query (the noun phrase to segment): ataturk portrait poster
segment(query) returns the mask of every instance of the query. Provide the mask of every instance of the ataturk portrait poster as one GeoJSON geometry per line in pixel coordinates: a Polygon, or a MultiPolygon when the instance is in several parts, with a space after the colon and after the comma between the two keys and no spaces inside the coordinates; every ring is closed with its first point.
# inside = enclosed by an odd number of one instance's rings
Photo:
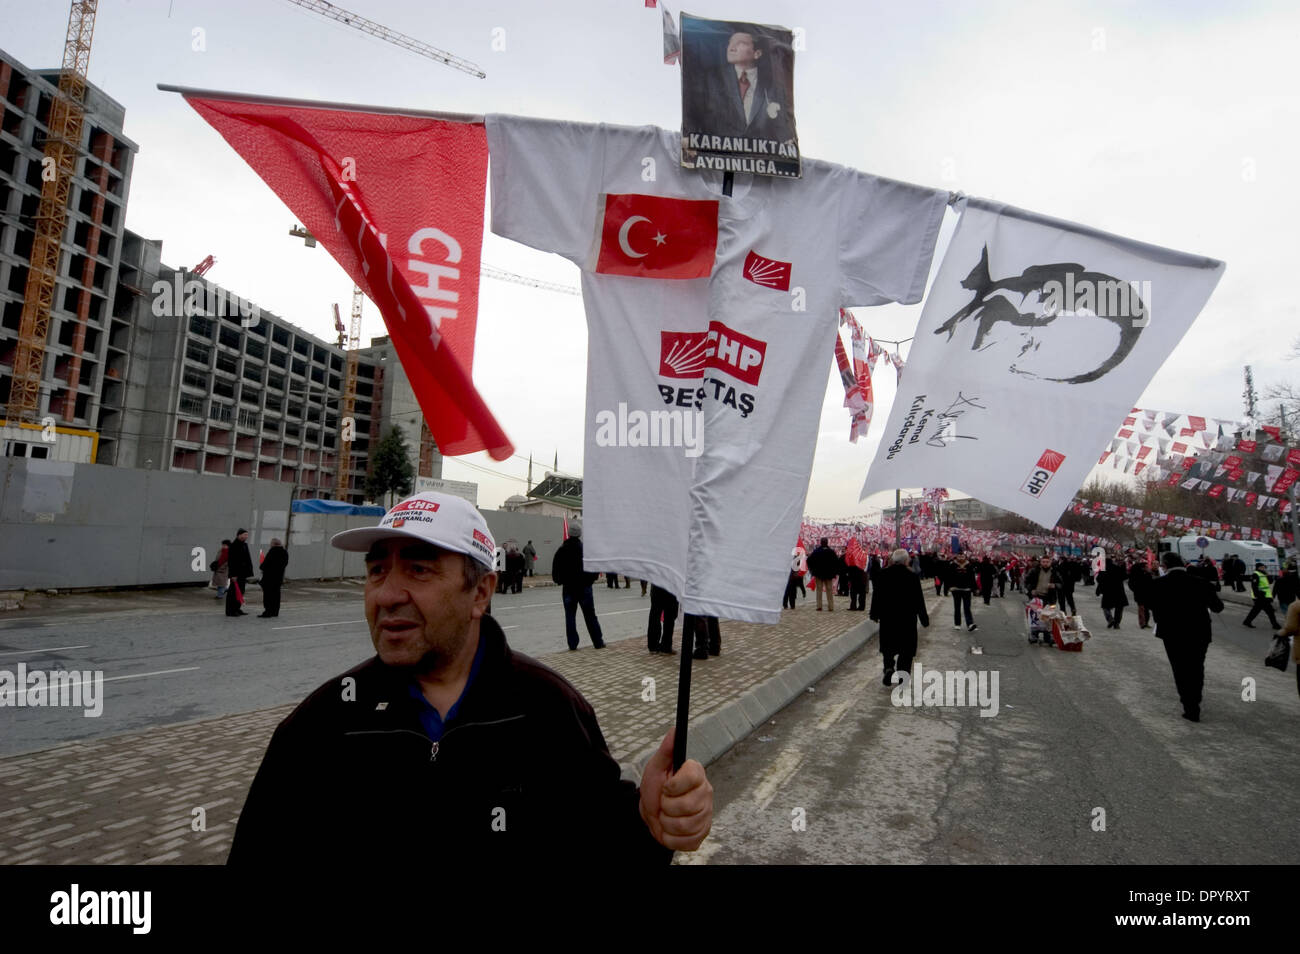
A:
{"type": "Polygon", "coordinates": [[[734,21],[709,20],[681,14],[683,120],[682,125],[682,165],[687,168],[738,172],[792,178],[801,176],[793,101],[794,35],[785,28],[734,21]]]}

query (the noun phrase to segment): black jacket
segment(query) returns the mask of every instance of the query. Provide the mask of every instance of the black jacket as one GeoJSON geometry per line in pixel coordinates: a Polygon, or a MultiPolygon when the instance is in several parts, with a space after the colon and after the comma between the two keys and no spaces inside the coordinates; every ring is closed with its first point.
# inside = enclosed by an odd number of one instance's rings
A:
{"type": "Polygon", "coordinates": [[[237,536],[232,541],[228,548],[229,577],[234,578],[245,579],[254,576],[254,569],[250,552],[247,542],[239,540],[237,536]]]}
{"type": "Polygon", "coordinates": [[[975,572],[969,563],[962,569],[954,562],[945,571],[942,579],[945,590],[972,591],[976,588],[975,572]]]}
{"type": "Polygon", "coordinates": [[[1102,607],[1111,609],[1128,606],[1129,602],[1125,593],[1125,572],[1122,567],[1111,565],[1097,576],[1096,592],[1101,598],[1102,607]]]}
{"type": "Polygon", "coordinates": [[[1129,588],[1133,595],[1135,602],[1142,605],[1147,605],[1147,594],[1153,578],[1144,563],[1135,563],[1129,572],[1128,582],[1129,588]]]}
{"type": "Polygon", "coordinates": [[[928,627],[929,621],[925,599],[919,577],[906,565],[892,564],[880,571],[878,580],[874,588],[868,615],[871,620],[879,622],[882,636],[889,638],[900,636],[915,636],[917,620],[928,627]]]}
{"type": "Polygon", "coordinates": [[[844,573],[844,566],[841,557],[828,546],[818,546],[808,557],[808,568],[811,574],[818,580],[828,581],[844,573]]]}
{"type": "Polygon", "coordinates": [[[592,584],[598,577],[599,573],[589,573],[583,570],[583,551],[581,538],[571,536],[563,542],[557,550],[552,562],[552,576],[555,583],[568,590],[581,589],[592,584]]]}
{"type": "Polygon", "coordinates": [[[287,550],[281,546],[272,546],[267,552],[261,564],[262,578],[262,586],[270,585],[274,586],[282,584],[288,561],[287,550]]]}
{"type": "MultiPolygon", "coordinates": [[[[1040,584],[1042,569],[1041,565],[1033,565],[1026,571],[1023,583],[1025,595],[1031,598],[1037,595],[1044,599],[1045,604],[1054,604],[1059,598],[1059,592],[1063,584],[1062,575],[1056,567],[1050,567],[1046,588],[1040,584]],[[1036,592],[1041,589],[1046,590],[1046,595],[1042,596],[1036,592]]],[[[1120,583],[1122,591],[1122,578],[1120,583]]]]}
{"type": "Polygon", "coordinates": [[[373,658],[315,690],[275,731],[239,819],[228,863],[308,871],[345,867],[358,878],[391,878],[395,872],[431,864],[445,876],[499,862],[668,863],[673,853],[655,842],[639,813],[639,793],[633,782],[620,780],[620,766],[610,755],[591,706],[563,677],[528,656],[511,651],[496,620],[483,616],[479,638],[487,641],[479,670],[438,743],[432,743],[419,722],[420,703],[409,694],[410,675],[373,658]]]}
{"type": "Polygon", "coordinates": [[[1145,603],[1156,621],[1156,636],[1164,640],[1196,645],[1205,645],[1211,643],[1211,623],[1209,612],[1222,612],[1224,605],[1212,585],[1205,580],[1190,574],[1185,568],[1173,568],[1164,576],[1151,580],[1145,592],[1145,603]]]}

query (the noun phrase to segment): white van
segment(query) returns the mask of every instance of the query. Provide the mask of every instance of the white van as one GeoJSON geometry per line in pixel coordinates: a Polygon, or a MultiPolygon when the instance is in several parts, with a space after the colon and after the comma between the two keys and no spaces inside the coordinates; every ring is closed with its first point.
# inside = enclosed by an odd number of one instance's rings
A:
{"type": "Polygon", "coordinates": [[[1264,562],[1269,578],[1274,578],[1279,574],[1280,564],[1277,549],[1273,546],[1259,541],[1245,540],[1219,540],[1209,536],[1202,537],[1195,534],[1179,537],[1161,538],[1159,548],[1161,553],[1171,550],[1178,552],[1189,565],[1205,555],[1214,561],[1221,575],[1223,559],[1230,554],[1238,556],[1245,562],[1248,575],[1255,573],[1255,562],[1264,562]],[[1197,545],[1199,539],[1204,539],[1207,545],[1203,547],[1197,545]]]}

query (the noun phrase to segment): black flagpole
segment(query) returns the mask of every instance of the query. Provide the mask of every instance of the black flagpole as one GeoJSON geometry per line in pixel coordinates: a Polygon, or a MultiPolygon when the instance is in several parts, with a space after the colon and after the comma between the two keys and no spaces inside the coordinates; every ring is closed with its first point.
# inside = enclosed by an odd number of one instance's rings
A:
{"type": "Polygon", "coordinates": [[[686,758],[692,666],[696,616],[692,615],[682,615],[681,651],[676,716],[676,728],[673,751],[673,772],[679,770],[686,758]]]}
{"type": "MultiPolygon", "coordinates": [[[[700,618],[690,614],[684,614],[681,648],[673,757],[673,771],[677,771],[686,759],[692,666],[696,620],[700,618]]],[[[723,175],[722,194],[729,197],[733,194],[734,180],[734,172],[728,171],[723,175]]]]}

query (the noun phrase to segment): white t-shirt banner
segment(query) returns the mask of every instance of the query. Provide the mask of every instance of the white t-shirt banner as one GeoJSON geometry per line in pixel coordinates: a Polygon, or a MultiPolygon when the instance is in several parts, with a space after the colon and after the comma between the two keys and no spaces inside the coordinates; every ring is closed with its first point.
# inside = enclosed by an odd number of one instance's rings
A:
{"type": "Polygon", "coordinates": [[[969,199],[928,297],[882,440],[861,495],[892,488],[940,483],[1052,527],[1144,389],[1196,318],[1224,271],[1224,263],[1140,243],[981,200],[969,199]]]}
{"type": "Polygon", "coordinates": [[[800,181],[735,174],[733,196],[722,195],[722,174],[680,169],[680,135],[657,128],[595,125],[494,115],[487,117],[493,232],[536,248],[561,254],[580,266],[589,330],[584,465],[584,562],[587,570],[616,572],[647,580],[680,596],[685,612],[756,622],[777,622],[789,564],[789,547],[798,534],[817,435],[808,425],[821,407],[840,307],[917,302],[923,291],[948,194],[805,158],[800,181]]]}

